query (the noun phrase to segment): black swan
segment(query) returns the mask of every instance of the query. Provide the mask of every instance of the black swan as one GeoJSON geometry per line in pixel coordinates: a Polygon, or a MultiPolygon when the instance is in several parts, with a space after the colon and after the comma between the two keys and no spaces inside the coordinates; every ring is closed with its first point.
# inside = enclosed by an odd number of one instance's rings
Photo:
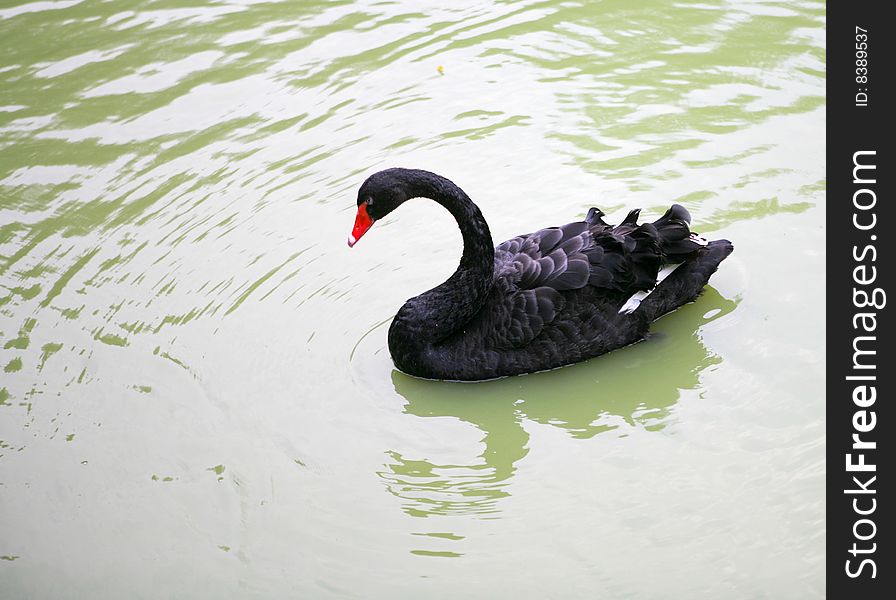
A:
{"type": "Polygon", "coordinates": [[[512,238],[494,248],[488,226],[476,204],[456,185],[444,177],[422,170],[392,168],[372,174],[359,188],[357,218],[347,244],[352,247],[374,223],[411,198],[424,197],[437,201],[456,218],[465,245],[458,269],[445,283],[407,301],[395,316],[388,333],[388,346],[396,368],[412,376],[442,380],[483,380],[550,369],[588,359],[643,339],[652,321],[696,298],[718,266],[734,249],[728,240],[705,241],[689,231],[690,214],[677,203],[653,223],[636,224],[639,210],[632,210],[621,224],[614,227],[602,221],[603,212],[591,207],[584,220],[512,238]]]}

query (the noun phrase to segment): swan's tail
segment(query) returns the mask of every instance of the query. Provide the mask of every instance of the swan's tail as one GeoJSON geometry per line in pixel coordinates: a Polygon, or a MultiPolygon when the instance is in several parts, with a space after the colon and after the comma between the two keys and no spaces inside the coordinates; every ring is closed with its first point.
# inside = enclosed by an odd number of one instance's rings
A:
{"type": "Polygon", "coordinates": [[[733,252],[733,245],[728,239],[709,241],[677,268],[641,302],[639,312],[644,314],[650,322],[688,302],[695,300],[701,292],[711,276],[717,270],[720,263],[733,252]]]}

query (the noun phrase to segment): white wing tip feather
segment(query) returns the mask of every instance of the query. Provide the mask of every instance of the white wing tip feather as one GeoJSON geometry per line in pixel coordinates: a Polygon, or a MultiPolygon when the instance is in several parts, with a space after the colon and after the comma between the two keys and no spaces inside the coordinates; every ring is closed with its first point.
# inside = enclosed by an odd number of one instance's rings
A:
{"type": "MultiPolygon", "coordinates": [[[[657,283],[652,289],[639,291],[632,295],[623,305],[619,310],[617,314],[629,314],[638,308],[643,300],[659,287],[662,282],[684,262],[666,265],[661,268],[657,275],[657,283]]],[[[708,243],[705,239],[696,237],[695,241],[702,241],[708,243]]]]}

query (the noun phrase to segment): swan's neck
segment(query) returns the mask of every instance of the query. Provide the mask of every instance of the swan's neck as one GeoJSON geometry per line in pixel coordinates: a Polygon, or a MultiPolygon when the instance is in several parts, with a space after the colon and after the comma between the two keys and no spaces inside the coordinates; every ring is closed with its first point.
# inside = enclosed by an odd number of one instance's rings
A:
{"type": "Polygon", "coordinates": [[[399,311],[390,329],[390,346],[394,351],[393,342],[408,349],[418,350],[423,346],[434,344],[463,328],[480,309],[491,289],[494,269],[494,247],[488,226],[479,209],[460,188],[447,179],[425,171],[408,171],[407,189],[409,197],[424,197],[432,199],[443,206],[455,217],[462,235],[464,247],[459,266],[452,276],[441,285],[409,300],[399,311]]]}

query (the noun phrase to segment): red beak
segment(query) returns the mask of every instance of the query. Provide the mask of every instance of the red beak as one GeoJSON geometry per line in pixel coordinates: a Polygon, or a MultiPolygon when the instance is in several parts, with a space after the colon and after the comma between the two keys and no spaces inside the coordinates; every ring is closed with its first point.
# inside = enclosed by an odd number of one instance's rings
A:
{"type": "Polygon", "coordinates": [[[363,203],[359,205],[354,227],[351,234],[348,239],[348,246],[353,247],[357,242],[370,228],[373,225],[374,221],[367,213],[367,203],[363,203]]]}

